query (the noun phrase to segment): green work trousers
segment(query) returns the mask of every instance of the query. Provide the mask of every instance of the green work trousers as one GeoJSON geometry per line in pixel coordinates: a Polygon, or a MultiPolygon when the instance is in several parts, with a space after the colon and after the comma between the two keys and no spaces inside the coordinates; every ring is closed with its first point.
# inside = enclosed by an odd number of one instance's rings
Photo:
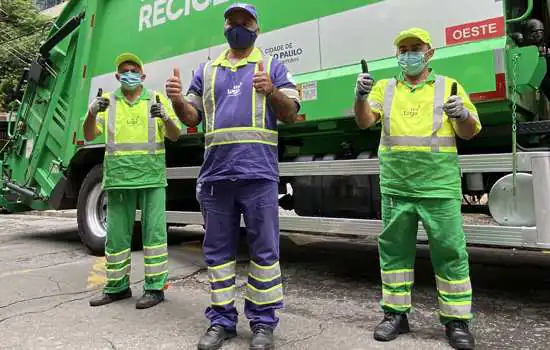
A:
{"type": "Polygon", "coordinates": [[[472,290],[469,275],[469,266],[461,208],[461,201],[457,199],[444,199],[418,198],[382,195],[382,213],[384,229],[378,240],[379,248],[383,297],[381,303],[383,310],[389,312],[408,313],[412,307],[411,298],[411,291],[414,280],[414,265],[416,253],[418,222],[421,221],[428,235],[431,256],[437,287],[441,322],[445,324],[452,320],[470,320],[472,316],[471,312],[472,290]]]}
{"type": "Polygon", "coordinates": [[[166,195],[164,186],[155,188],[112,190],[107,190],[107,232],[105,252],[106,256],[106,283],[104,291],[108,293],[116,293],[129,288],[129,279],[131,268],[131,242],[135,220],[136,211],[138,204],[142,212],[141,218],[145,274],[144,290],[162,290],[165,286],[168,273],[168,259],[165,202],[166,195]]]}

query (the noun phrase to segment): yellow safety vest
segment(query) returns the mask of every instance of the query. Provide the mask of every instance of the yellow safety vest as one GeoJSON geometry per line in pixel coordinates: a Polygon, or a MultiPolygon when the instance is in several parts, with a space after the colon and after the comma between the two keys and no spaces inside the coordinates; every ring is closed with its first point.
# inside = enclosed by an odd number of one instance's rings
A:
{"type": "MultiPolygon", "coordinates": [[[[450,120],[443,110],[443,106],[450,95],[452,86],[455,80],[432,73],[428,81],[411,89],[406,83],[395,78],[378,81],[369,97],[369,103],[373,111],[381,114],[382,129],[379,150],[381,189],[382,193],[389,195],[430,198],[461,198],[461,179],[457,152],[455,130],[453,126],[454,120],[450,120]]],[[[476,119],[477,111],[463,89],[459,84],[458,94],[463,98],[465,106],[476,119]]],[[[478,120],[478,129],[481,128],[478,120]]]]}
{"type": "Polygon", "coordinates": [[[164,135],[162,125],[157,118],[151,118],[150,113],[151,106],[155,101],[156,93],[152,91],[146,91],[150,95],[148,100],[141,98],[132,107],[114,93],[103,94],[110,100],[110,105],[107,111],[98,116],[98,126],[106,134],[103,185],[104,189],[149,188],[167,186],[164,135]]]}
{"type": "Polygon", "coordinates": [[[144,100],[137,101],[137,105],[131,107],[125,104],[123,100],[116,97],[114,93],[112,94],[106,93],[105,97],[109,99],[110,103],[105,122],[107,126],[106,145],[106,155],[113,156],[147,154],[161,154],[165,153],[164,137],[158,125],[158,119],[150,117],[150,110],[153,103],[155,103],[156,92],[149,91],[150,98],[146,104],[144,100]],[[132,113],[124,113],[125,108],[139,108],[138,115],[132,115],[132,113]]]}
{"type": "MultiPolygon", "coordinates": [[[[267,97],[263,94],[259,94],[253,88],[251,100],[252,106],[252,115],[250,121],[250,126],[215,129],[216,101],[214,85],[218,69],[218,66],[209,61],[204,65],[203,78],[203,102],[205,129],[205,144],[206,148],[228,144],[243,143],[261,143],[277,147],[278,143],[278,131],[266,128],[266,109],[267,97]]],[[[271,68],[272,56],[264,57],[267,61],[265,70],[269,75],[271,68]]],[[[258,65],[254,65],[254,73],[258,72],[258,65]]]]}
{"type": "MultiPolygon", "coordinates": [[[[383,126],[379,150],[383,152],[388,151],[423,151],[457,153],[456,138],[452,123],[443,111],[443,105],[450,95],[452,83],[456,81],[436,74],[434,83],[429,83],[412,93],[408,86],[394,78],[380,82],[383,93],[382,98],[384,104],[371,100],[370,105],[373,110],[383,112],[382,122],[383,126]]],[[[464,101],[469,111],[476,110],[469,101],[464,101]]],[[[475,113],[471,113],[476,117],[475,113]]]]}

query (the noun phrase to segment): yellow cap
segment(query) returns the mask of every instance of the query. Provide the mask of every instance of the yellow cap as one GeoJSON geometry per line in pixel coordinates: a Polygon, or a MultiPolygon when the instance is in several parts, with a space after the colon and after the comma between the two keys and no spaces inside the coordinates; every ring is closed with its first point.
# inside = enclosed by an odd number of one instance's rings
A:
{"type": "Polygon", "coordinates": [[[414,38],[418,39],[427,44],[431,46],[432,44],[432,40],[429,33],[426,31],[420,28],[411,28],[406,30],[399,33],[399,34],[394,41],[394,44],[398,47],[399,43],[406,39],[413,38],[414,38]]]}
{"type": "Polygon", "coordinates": [[[131,53],[123,53],[116,58],[115,63],[116,68],[117,68],[123,63],[128,61],[133,62],[137,64],[143,69],[143,63],[140,58],[136,55],[131,53]]]}

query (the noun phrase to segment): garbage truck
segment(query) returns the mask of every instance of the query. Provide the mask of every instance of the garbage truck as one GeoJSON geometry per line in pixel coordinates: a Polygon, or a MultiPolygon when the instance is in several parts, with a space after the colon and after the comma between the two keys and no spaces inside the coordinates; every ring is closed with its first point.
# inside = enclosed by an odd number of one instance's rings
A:
{"type": "MultiPolygon", "coordinates": [[[[298,85],[302,104],[296,124],[279,124],[280,207],[295,214],[279,218],[282,233],[302,233],[335,237],[374,238],[382,231],[377,150],[380,138],[380,125],[361,131],[355,123],[353,109],[355,80],[362,69],[361,60],[368,62],[369,72],[378,80],[394,76],[399,72],[393,40],[401,30],[419,26],[431,32],[435,54],[430,64],[437,73],[456,78],[465,88],[477,108],[484,130],[471,141],[458,140],[464,200],[463,212],[480,210],[489,220],[464,224],[468,245],[543,250],[550,248],[550,123],[548,62],[550,37],[550,6],[546,0],[314,0],[249,0],[259,11],[261,33],[256,44],[265,55],[271,55],[286,64],[298,85]]],[[[77,209],[78,232],[84,245],[94,254],[103,254],[107,197],[101,186],[104,138],[86,143],[82,128],[88,105],[100,88],[109,92],[117,88],[114,60],[122,52],[133,52],[144,60],[147,87],[164,93],[164,85],[174,68],[179,68],[186,87],[201,62],[215,59],[227,46],[223,33],[224,11],[232,0],[71,0],[66,4],[30,66],[23,73],[14,97],[17,107],[10,112],[6,143],[0,158],[0,205],[8,211],[77,209]]],[[[205,149],[203,127],[184,127],[178,142],[165,141],[168,184],[166,205],[168,225],[203,225],[194,187],[205,149]]],[[[428,240],[424,229],[419,225],[419,244],[428,240]]]]}

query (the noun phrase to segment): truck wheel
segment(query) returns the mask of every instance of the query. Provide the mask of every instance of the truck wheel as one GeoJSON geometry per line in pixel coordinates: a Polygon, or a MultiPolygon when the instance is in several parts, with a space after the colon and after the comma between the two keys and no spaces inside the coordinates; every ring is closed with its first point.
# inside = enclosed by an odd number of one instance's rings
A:
{"type": "MultiPolygon", "coordinates": [[[[84,245],[95,255],[104,256],[106,233],[107,203],[107,198],[106,194],[102,189],[102,164],[95,166],[87,175],[83,182],[79,193],[77,207],[77,218],[79,235],[84,245]]],[[[132,250],[138,251],[143,249],[142,237],[141,222],[135,222],[133,227],[132,250]]]]}
{"type": "Polygon", "coordinates": [[[78,197],[77,208],[77,218],[79,235],[83,243],[94,255],[103,256],[104,252],[106,235],[106,227],[107,197],[102,189],[102,165],[100,164],[92,168],[85,178],[81,186],[78,197]]]}

